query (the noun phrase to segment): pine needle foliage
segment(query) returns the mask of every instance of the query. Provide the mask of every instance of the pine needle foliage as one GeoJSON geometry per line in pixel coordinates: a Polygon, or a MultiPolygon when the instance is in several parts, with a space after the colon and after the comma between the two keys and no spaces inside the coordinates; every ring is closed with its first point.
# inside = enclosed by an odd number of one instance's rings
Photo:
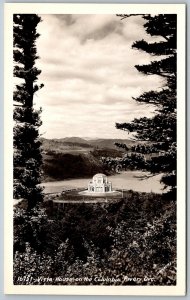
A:
{"type": "Polygon", "coordinates": [[[37,53],[36,41],[39,36],[37,32],[37,26],[41,19],[37,14],[15,14],[13,17],[14,26],[13,24],[13,50],[14,68],[13,73],[17,83],[14,90],[13,99],[14,110],[13,114],[14,124],[13,134],[14,156],[14,198],[18,199],[21,198],[28,200],[28,208],[29,210],[42,200],[42,190],[38,185],[40,181],[42,159],[41,152],[41,143],[39,139],[39,128],[42,123],[40,117],[41,109],[37,110],[34,107],[34,94],[40,90],[43,86],[43,84],[38,84],[37,81],[41,71],[35,65],[36,61],[39,57],[37,53]]]}
{"type": "MultiPolygon", "coordinates": [[[[158,15],[142,15],[142,17],[145,21],[144,26],[146,33],[154,37],[160,37],[160,41],[151,43],[144,40],[137,41],[133,43],[132,48],[149,53],[152,58],[149,64],[143,65],[136,65],[135,67],[138,71],[147,76],[156,75],[162,78],[163,86],[158,90],[146,91],[138,97],[133,99],[140,103],[155,105],[155,115],[150,118],[146,117],[136,118],[132,122],[120,123],[116,123],[116,128],[132,133],[137,141],[145,142],[143,149],[143,154],[150,153],[154,154],[156,153],[159,155],[152,155],[149,160],[145,159],[143,168],[153,174],[163,173],[162,182],[165,188],[167,187],[171,190],[176,190],[176,156],[177,152],[176,139],[177,114],[176,107],[176,91],[177,73],[176,69],[177,59],[177,32],[176,28],[177,22],[177,16],[173,14],[160,14],[158,15]],[[155,147],[151,147],[153,143],[155,147]]],[[[131,15],[118,15],[122,20],[127,19],[131,15]]],[[[125,148],[122,144],[117,146],[125,148]]],[[[142,165],[138,167],[142,168],[142,165]]]]}

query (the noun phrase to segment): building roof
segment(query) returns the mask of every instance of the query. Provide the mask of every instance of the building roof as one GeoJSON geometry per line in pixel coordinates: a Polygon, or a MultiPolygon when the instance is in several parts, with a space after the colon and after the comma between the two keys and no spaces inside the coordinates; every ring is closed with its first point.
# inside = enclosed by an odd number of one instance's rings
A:
{"type": "Polygon", "coordinates": [[[92,177],[94,178],[93,179],[98,177],[102,177],[104,178],[108,177],[104,174],[102,173],[98,173],[92,177]]]}

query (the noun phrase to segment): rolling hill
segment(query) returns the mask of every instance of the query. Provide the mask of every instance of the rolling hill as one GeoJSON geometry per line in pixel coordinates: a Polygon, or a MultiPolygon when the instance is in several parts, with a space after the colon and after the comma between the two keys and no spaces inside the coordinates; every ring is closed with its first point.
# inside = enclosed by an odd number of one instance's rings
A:
{"type": "Polygon", "coordinates": [[[66,152],[81,151],[88,152],[96,148],[103,149],[114,149],[120,151],[122,151],[122,149],[118,149],[115,145],[115,143],[124,143],[128,145],[129,146],[133,145],[137,142],[127,139],[86,139],[78,137],[64,137],[66,138],[56,139],[49,139],[41,138],[43,151],[48,152],[46,151],[62,152],[66,152]]]}

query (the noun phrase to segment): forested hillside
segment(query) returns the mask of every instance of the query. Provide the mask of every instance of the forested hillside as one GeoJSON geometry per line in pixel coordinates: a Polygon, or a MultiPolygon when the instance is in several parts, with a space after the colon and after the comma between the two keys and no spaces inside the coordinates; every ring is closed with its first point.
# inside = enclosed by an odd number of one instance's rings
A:
{"type": "Polygon", "coordinates": [[[63,180],[64,179],[77,178],[93,176],[96,173],[101,173],[105,171],[103,165],[98,158],[94,157],[91,153],[85,154],[80,154],[58,153],[53,153],[50,155],[44,155],[43,174],[43,181],[63,180]]]}
{"type": "Polygon", "coordinates": [[[26,284],[85,285],[93,284],[100,285],[176,285],[176,209],[175,202],[168,196],[128,191],[125,198],[113,202],[93,204],[66,204],[63,209],[54,207],[52,202],[45,202],[42,208],[34,211],[32,221],[25,213],[23,203],[17,209],[14,220],[14,250],[15,256],[14,271],[14,284],[26,284]],[[19,281],[19,277],[24,279],[26,275],[27,280],[19,281]]]}
{"type": "MultiPolygon", "coordinates": [[[[130,170],[136,168],[136,165],[133,166],[131,156],[136,149],[136,142],[131,140],[111,139],[102,139],[88,140],[76,137],[69,137],[71,138],[55,139],[41,139],[43,152],[42,181],[48,181],[61,180],[73,178],[81,178],[90,177],[97,173],[104,173],[107,175],[113,174],[119,170],[130,170]],[[126,148],[118,148],[117,145],[125,142],[131,149],[129,154],[129,158],[126,158],[126,148]]],[[[143,141],[142,146],[143,148],[143,141]]]]}

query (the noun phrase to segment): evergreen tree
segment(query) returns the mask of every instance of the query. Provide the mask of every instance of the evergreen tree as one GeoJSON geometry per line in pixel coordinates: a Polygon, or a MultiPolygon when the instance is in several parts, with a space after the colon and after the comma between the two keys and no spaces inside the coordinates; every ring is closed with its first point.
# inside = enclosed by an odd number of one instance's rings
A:
{"type": "Polygon", "coordinates": [[[14,108],[13,118],[15,122],[13,133],[14,137],[13,141],[14,145],[14,198],[25,198],[28,202],[28,209],[33,208],[38,202],[42,200],[42,190],[38,185],[40,182],[40,177],[42,158],[40,148],[41,144],[39,140],[39,127],[42,123],[40,117],[41,109],[37,111],[34,107],[33,99],[36,92],[43,87],[43,84],[39,85],[37,83],[38,75],[42,72],[34,65],[37,58],[36,40],[39,36],[36,30],[37,25],[41,21],[40,17],[34,14],[15,14],[13,18],[14,23],[13,30],[13,43],[14,47],[13,51],[14,65],[14,76],[17,77],[17,82],[13,96],[14,108]]]}
{"type": "MultiPolygon", "coordinates": [[[[172,190],[176,190],[176,154],[177,150],[176,145],[176,67],[177,52],[176,50],[177,38],[177,31],[176,29],[177,19],[176,15],[159,14],[154,16],[148,15],[142,15],[145,21],[144,27],[147,33],[153,36],[159,36],[163,38],[158,42],[149,43],[144,40],[137,41],[131,46],[134,48],[149,53],[153,57],[155,56],[160,59],[154,60],[146,65],[137,65],[135,66],[138,71],[146,75],[157,75],[163,77],[163,84],[162,89],[156,91],[154,90],[144,93],[138,97],[133,99],[138,102],[152,104],[156,106],[156,111],[154,117],[150,118],[144,117],[137,119],[127,123],[116,123],[116,128],[130,132],[132,132],[137,141],[145,142],[144,147],[138,147],[138,153],[146,154],[149,153],[155,153],[150,159],[144,159],[144,169],[151,172],[152,174],[163,173],[161,182],[172,190]]],[[[131,15],[118,15],[123,19],[128,17],[131,15]]],[[[123,145],[117,145],[121,147],[123,145]]]]}

